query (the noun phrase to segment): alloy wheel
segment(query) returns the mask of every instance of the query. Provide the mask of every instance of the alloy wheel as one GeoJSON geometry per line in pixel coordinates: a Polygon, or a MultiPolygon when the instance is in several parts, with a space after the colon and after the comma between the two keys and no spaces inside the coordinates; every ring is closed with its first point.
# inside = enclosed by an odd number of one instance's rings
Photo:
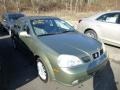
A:
{"type": "Polygon", "coordinates": [[[42,81],[47,82],[48,80],[48,76],[47,71],[45,67],[41,61],[38,61],[37,64],[38,74],[40,78],[42,81]]]}

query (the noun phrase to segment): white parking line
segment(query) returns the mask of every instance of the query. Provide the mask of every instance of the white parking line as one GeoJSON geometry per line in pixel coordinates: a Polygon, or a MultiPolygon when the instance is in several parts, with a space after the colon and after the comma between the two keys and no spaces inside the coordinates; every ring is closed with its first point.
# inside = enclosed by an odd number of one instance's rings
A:
{"type": "Polygon", "coordinates": [[[7,35],[5,36],[1,36],[0,39],[3,39],[11,37],[9,36],[11,35],[7,35]]]}

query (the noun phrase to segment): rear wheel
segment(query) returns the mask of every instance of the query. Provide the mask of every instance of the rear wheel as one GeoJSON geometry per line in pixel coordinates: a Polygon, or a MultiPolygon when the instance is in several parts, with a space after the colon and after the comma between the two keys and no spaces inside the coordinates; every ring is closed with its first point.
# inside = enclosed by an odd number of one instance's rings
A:
{"type": "Polygon", "coordinates": [[[89,37],[96,39],[98,39],[96,32],[92,30],[89,30],[84,33],[89,37]]]}
{"type": "Polygon", "coordinates": [[[37,66],[38,74],[41,80],[46,83],[48,82],[48,74],[46,69],[44,65],[41,60],[37,59],[37,66]]]}

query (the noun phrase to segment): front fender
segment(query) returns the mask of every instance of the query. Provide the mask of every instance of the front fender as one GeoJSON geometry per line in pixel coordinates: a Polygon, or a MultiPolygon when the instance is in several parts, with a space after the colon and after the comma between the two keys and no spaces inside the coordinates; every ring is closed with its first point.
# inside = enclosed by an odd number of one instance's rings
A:
{"type": "Polygon", "coordinates": [[[51,80],[55,80],[55,76],[52,65],[51,64],[48,58],[44,55],[40,55],[42,54],[36,56],[40,57],[39,58],[44,64],[47,70],[49,76],[51,80]]]}
{"type": "Polygon", "coordinates": [[[46,67],[49,75],[50,77],[50,79],[55,80],[55,77],[54,68],[58,67],[56,66],[56,62],[58,54],[44,44],[42,43],[38,43],[38,44],[35,51],[34,52],[35,57],[37,55],[39,57],[46,67]]]}

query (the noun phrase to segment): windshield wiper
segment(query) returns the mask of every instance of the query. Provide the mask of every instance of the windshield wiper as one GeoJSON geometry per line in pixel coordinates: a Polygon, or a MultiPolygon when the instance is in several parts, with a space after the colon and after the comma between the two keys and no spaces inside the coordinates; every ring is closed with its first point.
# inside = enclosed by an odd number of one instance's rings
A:
{"type": "Polygon", "coordinates": [[[73,32],[75,31],[72,30],[65,30],[61,33],[73,32]]]}

